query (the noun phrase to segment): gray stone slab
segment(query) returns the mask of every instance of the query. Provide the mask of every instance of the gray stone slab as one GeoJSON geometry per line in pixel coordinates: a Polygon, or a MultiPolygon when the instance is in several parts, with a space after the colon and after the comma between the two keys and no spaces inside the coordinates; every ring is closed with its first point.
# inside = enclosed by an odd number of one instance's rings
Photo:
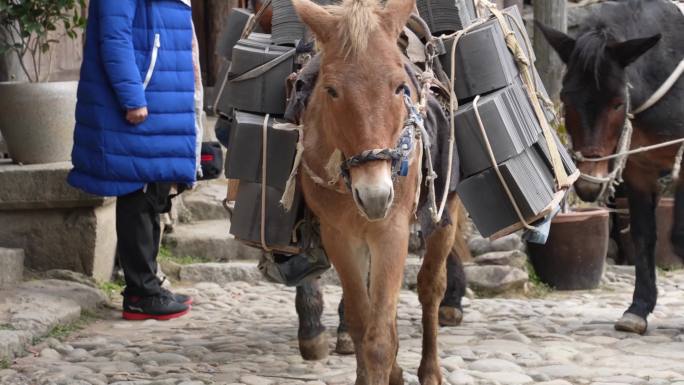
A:
{"type": "Polygon", "coordinates": [[[181,224],[175,227],[173,232],[164,236],[162,243],[173,255],[180,256],[189,256],[201,258],[211,261],[257,260],[261,257],[261,251],[255,248],[250,247],[235,239],[228,231],[231,222],[224,220],[201,221],[193,224],[181,224]]]}
{"type": "Polygon", "coordinates": [[[0,248],[0,288],[16,284],[22,281],[23,276],[24,262],[25,255],[23,249],[14,249],[0,248]]]}
{"type": "Polygon", "coordinates": [[[226,198],[227,184],[226,180],[214,180],[199,182],[193,190],[185,192],[178,197],[183,200],[183,216],[190,221],[225,220],[229,220],[229,213],[224,207],[222,202],[226,198]]]}
{"type": "Polygon", "coordinates": [[[69,171],[72,167],[70,162],[30,165],[17,165],[0,159],[0,210],[6,210],[52,208],[92,207],[104,204],[108,198],[99,197],[85,193],[68,185],[66,179],[69,171]]]}

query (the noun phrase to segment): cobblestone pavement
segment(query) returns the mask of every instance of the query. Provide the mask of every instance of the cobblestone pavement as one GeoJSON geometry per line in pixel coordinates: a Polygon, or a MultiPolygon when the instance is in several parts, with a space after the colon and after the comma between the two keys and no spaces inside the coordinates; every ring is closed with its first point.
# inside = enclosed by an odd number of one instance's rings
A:
{"type": "MultiPolygon", "coordinates": [[[[196,301],[190,316],[166,322],[124,322],[113,310],[109,319],[100,320],[62,342],[50,339],[35,347],[33,356],[18,359],[9,369],[0,370],[0,384],[49,384],[186,385],[243,383],[248,385],[351,384],[354,378],[354,359],[349,356],[332,355],[323,362],[305,362],[298,355],[293,290],[276,285],[235,283],[225,286],[203,283],[184,289],[195,296],[196,301]]],[[[621,314],[631,297],[632,278],[625,270],[613,268],[607,273],[602,290],[588,292],[552,293],[540,299],[477,299],[467,301],[465,321],[461,327],[441,328],[440,342],[444,377],[449,384],[514,384],[543,383],[548,385],[579,384],[684,384],[684,297],[678,287],[684,283],[684,272],[660,274],[660,301],[646,336],[636,336],[613,331],[613,323],[621,314]]],[[[415,384],[420,355],[420,308],[415,292],[405,291],[401,295],[399,322],[401,345],[399,357],[408,384],[415,384]]],[[[325,288],[326,302],[325,323],[332,332],[337,324],[335,309],[341,293],[339,286],[325,288]]]]}

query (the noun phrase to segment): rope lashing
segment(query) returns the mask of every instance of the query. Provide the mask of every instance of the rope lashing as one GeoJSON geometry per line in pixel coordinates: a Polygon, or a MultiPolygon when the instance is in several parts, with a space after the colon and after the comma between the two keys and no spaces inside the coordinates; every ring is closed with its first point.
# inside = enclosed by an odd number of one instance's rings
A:
{"type": "Polygon", "coordinates": [[[266,220],[267,212],[266,214],[267,192],[267,168],[268,160],[267,156],[268,138],[268,122],[270,117],[270,113],[265,115],[262,127],[262,157],[261,190],[261,213],[260,234],[260,238],[262,249],[269,253],[272,249],[267,245],[266,236],[266,220]]]}

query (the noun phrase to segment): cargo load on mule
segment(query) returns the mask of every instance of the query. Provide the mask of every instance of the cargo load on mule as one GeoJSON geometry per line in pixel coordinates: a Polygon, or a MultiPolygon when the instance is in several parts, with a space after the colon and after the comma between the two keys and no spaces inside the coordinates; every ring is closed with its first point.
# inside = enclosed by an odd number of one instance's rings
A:
{"type": "Polygon", "coordinates": [[[545,241],[545,231],[539,225],[549,221],[578,174],[569,155],[551,126],[555,113],[533,64],[534,55],[517,6],[500,11],[486,0],[417,1],[417,12],[409,21],[398,43],[406,55],[405,68],[416,89],[421,91],[421,105],[414,105],[408,95],[405,129],[396,148],[345,158],[345,154],[333,154],[323,176],[313,175],[301,161],[303,127],[298,125],[317,77],[319,64],[311,36],[297,18],[290,0],[273,0],[261,7],[262,12],[271,2],[273,9],[272,36],[254,31],[259,16],[242,9],[235,10],[231,15],[217,51],[225,58],[214,106],[220,116],[217,128],[228,150],[226,174],[230,181],[228,200],[234,202],[230,232],[239,240],[266,251],[270,259],[259,264],[266,275],[281,282],[295,284],[305,277],[289,280],[283,276],[297,270],[297,256],[317,263],[317,274],[330,267],[317,235],[316,220],[306,208],[297,184],[297,173],[307,173],[329,188],[349,189],[347,169],[355,163],[379,159],[391,161],[395,178],[402,178],[408,151],[419,150],[422,154],[422,179],[416,215],[425,232],[449,220],[443,213],[446,194],[456,190],[482,236],[498,237],[523,229],[536,241],[545,241]]]}

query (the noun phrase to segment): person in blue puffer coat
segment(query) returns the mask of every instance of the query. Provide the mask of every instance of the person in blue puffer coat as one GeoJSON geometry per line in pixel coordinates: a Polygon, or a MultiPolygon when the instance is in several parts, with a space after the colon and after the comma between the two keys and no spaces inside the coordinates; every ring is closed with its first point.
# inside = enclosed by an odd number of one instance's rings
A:
{"type": "Polygon", "coordinates": [[[72,156],[73,168],[68,177],[69,184],[92,194],[117,197],[117,252],[126,280],[123,317],[127,319],[171,319],[187,313],[191,301],[190,297],[174,294],[163,288],[156,274],[160,234],[159,214],[170,210],[170,193],[175,187],[191,185],[195,182],[199,168],[198,158],[201,129],[198,116],[201,112],[201,82],[198,78],[197,44],[192,23],[190,0],[91,0],[78,93],[74,142],[72,156]]]}

